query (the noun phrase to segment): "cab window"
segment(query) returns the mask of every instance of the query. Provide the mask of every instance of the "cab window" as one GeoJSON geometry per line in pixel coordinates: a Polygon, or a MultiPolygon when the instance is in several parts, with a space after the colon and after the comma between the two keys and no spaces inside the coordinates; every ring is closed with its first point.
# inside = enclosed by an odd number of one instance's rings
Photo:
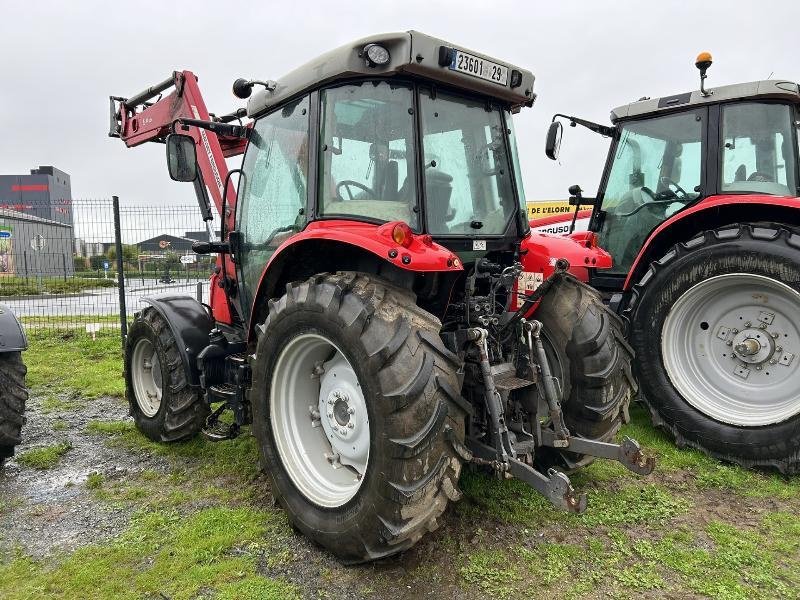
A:
{"type": "Polygon", "coordinates": [[[426,206],[429,233],[436,235],[502,235],[517,207],[512,180],[512,171],[506,145],[505,127],[500,109],[477,100],[420,90],[420,100],[425,172],[426,206]]]}
{"type": "Polygon", "coordinates": [[[320,180],[319,213],[325,217],[359,218],[380,222],[402,220],[417,230],[417,196],[414,152],[413,89],[408,85],[383,81],[341,86],[325,90],[321,92],[322,114],[320,149],[320,180]]]}
{"type": "Polygon", "coordinates": [[[602,202],[602,208],[605,214],[599,240],[600,245],[610,252],[614,258],[614,266],[607,272],[622,274],[627,272],[650,231],[673,214],[700,196],[702,171],[702,144],[705,110],[700,110],[625,123],[620,130],[602,202]]]}
{"type": "Polygon", "coordinates": [[[280,244],[302,228],[305,223],[304,210],[307,200],[308,140],[308,113],[309,101],[306,97],[256,121],[243,163],[243,174],[237,206],[238,229],[243,237],[239,261],[242,274],[243,304],[248,309],[253,291],[269,259],[280,244]]]}
{"type": "Polygon", "coordinates": [[[792,134],[792,115],[790,107],[786,105],[758,103],[751,102],[723,106],[722,121],[722,180],[721,191],[726,192],[741,192],[791,196],[796,195],[796,149],[792,134]]]}

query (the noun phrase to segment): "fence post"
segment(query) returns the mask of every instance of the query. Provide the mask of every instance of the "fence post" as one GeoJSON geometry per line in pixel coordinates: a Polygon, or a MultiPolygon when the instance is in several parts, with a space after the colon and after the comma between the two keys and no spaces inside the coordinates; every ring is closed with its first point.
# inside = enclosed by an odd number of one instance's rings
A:
{"type": "Polygon", "coordinates": [[[202,281],[198,281],[196,285],[196,298],[199,303],[202,303],[202,285],[203,285],[202,281]]]}
{"type": "Polygon", "coordinates": [[[127,334],[127,321],[125,291],[124,265],[121,232],[121,224],[119,202],[118,196],[112,196],[114,219],[114,230],[116,251],[117,271],[120,312],[120,325],[122,346],[124,353],[127,334]]]}

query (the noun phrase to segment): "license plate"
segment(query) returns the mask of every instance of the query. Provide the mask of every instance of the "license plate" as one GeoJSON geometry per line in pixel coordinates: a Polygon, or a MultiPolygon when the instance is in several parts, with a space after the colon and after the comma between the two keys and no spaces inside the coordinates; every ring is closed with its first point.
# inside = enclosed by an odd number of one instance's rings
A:
{"type": "Polygon", "coordinates": [[[508,68],[488,60],[457,50],[453,54],[453,58],[449,68],[453,70],[486,80],[501,85],[506,85],[508,78],[508,68]]]}

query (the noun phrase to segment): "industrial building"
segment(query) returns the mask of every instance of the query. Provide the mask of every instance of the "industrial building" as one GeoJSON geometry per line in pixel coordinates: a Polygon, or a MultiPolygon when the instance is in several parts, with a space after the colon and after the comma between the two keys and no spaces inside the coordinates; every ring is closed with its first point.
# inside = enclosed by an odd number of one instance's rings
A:
{"type": "Polygon", "coordinates": [[[41,166],[24,175],[0,175],[0,276],[15,275],[19,277],[42,276],[68,276],[74,273],[73,261],[74,233],[70,175],[52,166],[41,166]]]}

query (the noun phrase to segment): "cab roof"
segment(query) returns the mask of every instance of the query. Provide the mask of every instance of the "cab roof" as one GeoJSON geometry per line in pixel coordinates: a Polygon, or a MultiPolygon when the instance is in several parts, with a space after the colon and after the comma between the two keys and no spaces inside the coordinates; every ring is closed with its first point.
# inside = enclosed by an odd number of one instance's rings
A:
{"type": "Polygon", "coordinates": [[[253,94],[247,105],[247,116],[255,117],[281,104],[285,101],[328,83],[352,77],[379,76],[384,77],[408,75],[420,77],[467,91],[492,97],[516,110],[532,104],[535,98],[533,90],[534,76],[531,72],[511,64],[416,31],[377,34],[363,38],[328,52],[277,79],[274,91],[261,89],[253,94]],[[453,50],[463,51],[479,58],[499,64],[509,69],[505,85],[454,70],[449,68],[448,53],[453,50]],[[389,51],[389,62],[381,66],[370,66],[363,56],[363,48],[369,44],[379,44],[389,51]]]}
{"type": "Polygon", "coordinates": [[[684,108],[728,101],[749,99],[754,100],[773,99],[800,104],[800,86],[796,83],[783,80],[763,80],[753,82],[737,84],[708,89],[712,93],[708,96],[703,96],[699,90],[660,98],[647,98],[613,109],[611,113],[611,121],[615,123],[621,120],[665,112],[678,107],[684,108]]]}

